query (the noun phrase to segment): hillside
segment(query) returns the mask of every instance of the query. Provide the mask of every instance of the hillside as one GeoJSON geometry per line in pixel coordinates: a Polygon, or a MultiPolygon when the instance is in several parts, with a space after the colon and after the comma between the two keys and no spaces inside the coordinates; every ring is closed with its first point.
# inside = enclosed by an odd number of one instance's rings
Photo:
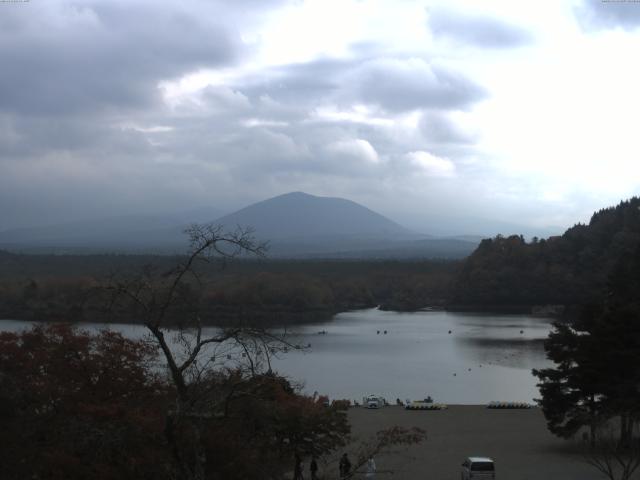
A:
{"type": "Polygon", "coordinates": [[[191,223],[210,221],[222,212],[212,208],[201,208],[174,214],[160,215],[130,215],[115,217],[105,217],[65,223],[6,230],[0,232],[0,248],[31,252],[44,253],[51,251],[58,253],[62,250],[87,253],[97,253],[103,251],[136,251],[148,248],[152,250],[162,247],[183,248],[185,243],[184,228],[191,223]]]}
{"type": "Polygon", "coordinates": [[[253,227],[258,237],[266,240],[349,237],[365,238],[370,237],[377,238],[381,237],[390,238],[400,236],[404,237],[416,235],[405,228],[385,217],[355,202],[342,198],[320,197],[300,192],[292,192],[265,200],[246,207],[236,212],[218,219],[216,223],[228,226],[237,225],[248,225],[253,227]]]}
{"type": "Polygon", "coordinates": [[[429,235],[415,233],[391,220],[357,203],[346,199],[315,196],[300,192],[293,192],[256,203],[215,221],[229,228],[238,225],[248,225],[254,228],[257,239],[270,241],[269,256],[276,258],[388,259],[441,258],[456,259],[463,258],[471,253],[478,242],[473,240],[442,238],[434,238],[429,235]]]}
{"type": "Polygon", "coordinates": [[[577,224],[560,236],[526,242],[522,236],[498,237],[482,241],[476,250],[465,261],[455,282],[452,303],[453,308],[471,307],[475,308],[516,310],[534,305],[555,304],[567,305],[584,303],[602,291],[609,273],[616,262],[635,251],[640,245],[640,198],[635,197],[618,205],[595,212],[588,225],[577,224]]]}

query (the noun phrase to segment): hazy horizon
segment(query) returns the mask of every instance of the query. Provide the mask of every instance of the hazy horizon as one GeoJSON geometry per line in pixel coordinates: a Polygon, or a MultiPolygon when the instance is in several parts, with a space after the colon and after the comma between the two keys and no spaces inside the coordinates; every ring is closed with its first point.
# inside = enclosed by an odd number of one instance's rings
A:
{"type": "MultiPolygon", "coordinates": [[[[89,216],[72,219],[65,218],[58,220],[49,217],[45,222],[0,229],[0,233],[39,231],[50,228],[70,227],[74,232],[81,233],[93,225],[101,230],[112,228],[114,234],[130,233],[132,229],[143,231],[149,229],[186,227],[194,223],[205,224],[219,224],[228,229],[233,229],[240,225],[254,229],[254,222],[224,222],[225,219],[264,202],[297,194],[328,200],[351,200],[340,197],[317,196],[306,192],[288,192],[250,204],[225,210],[201,206],[183,210],[155,212],[133,212],[102,216],[89,216]]],[[[437,213],[422,220],[426,223],[418,222],[412,229],[390,217],[383,217],[415,234],[438,237],[454,237],[458,236],[481,237],[492,237],[498,235],[506,235],[521,234],[528,238],[535,236],[542,238],[561,234],[572,225],[562,226],[532,227],[522,224],[478,217],[448,217],[437,213]]],[[[277,230],[286,227],[279,222],[286,220],[288,214],[282,212],[282,219],[274,222],[273,229],[277,230]]],[[[367,205],[356,204],[368,210],[367,205]]],[[[380,214],[372,210],[372,214],[380,214]]],[[[293,228],[299,229],[300,225],[293,228]]]]}

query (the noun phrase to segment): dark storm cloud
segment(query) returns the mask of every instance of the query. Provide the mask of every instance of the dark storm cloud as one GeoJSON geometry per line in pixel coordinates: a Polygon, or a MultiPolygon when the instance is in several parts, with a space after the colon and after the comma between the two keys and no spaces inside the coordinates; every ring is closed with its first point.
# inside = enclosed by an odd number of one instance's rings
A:
{"type": "Polygon", "coordinates": [[[578,20],[582,26],[588,29],[607,28],[614,28],[618,27],[629,30],[637,29],[640,25],[640,3],[636,1],[624,1],[584,0],[582,4],[576,8],[576,15],[578,20]]]}
{"type": "Polygon", "coordinates": [[[215,3],[205,14],[191,11],[177,2],[163,4],[161,9],[149,3],[112,1],[91,3],[55,2],[48,4],[33,3],[5,14],[7,9],[3,9],[3,28],[0,32],[0,110],[32,114],[85,113],[107,107],[131,109],[148,106],[158,98],[157,83],[201,67],[213,67],[232,62],[239,55],[240,43],[216,15],[215,3]]]}
{"type": "Polygon", "coordinates": [[[431,31],[436,38],[443,37],[461,43],[484,48],[511,48],[526,45],[532,41],[532,36],[528,31],[495,18],[479,15],[469,15],[459,11],[454,12],[446,9],[438,8],[428,9],[428,24],[431,31]]]}

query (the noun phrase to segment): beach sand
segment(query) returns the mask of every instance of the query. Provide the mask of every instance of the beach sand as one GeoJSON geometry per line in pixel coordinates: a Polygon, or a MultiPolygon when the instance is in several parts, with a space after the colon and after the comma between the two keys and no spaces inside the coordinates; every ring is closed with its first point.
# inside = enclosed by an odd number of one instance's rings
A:
{"type": "MultiPolygon", "coordinates": [[[[372,436],[376,431],[396,425],[406,427],[417,426],[427,431],[427,440],[421,444],[403,448],[402,452],[379,456],[375,459],[379,473],[375,479],[414,480],[460,480],[460,465],[467,456],[488,456],[495,460],[497,480],[592,480],[605,478],[586,463],[576,447],[578,442],[559,439],[548,432],[543,414],[538,408],[526,410],[492,410],[483,406],[455,405],[444,411],[408,411],[401,407],[391,406],[376,410],[371,410],[360,407],[350,408],[349,415],[353,435],[363,439],[372,436]]],[[[363,474],[354,478],[365,478],[363,474]]]]}

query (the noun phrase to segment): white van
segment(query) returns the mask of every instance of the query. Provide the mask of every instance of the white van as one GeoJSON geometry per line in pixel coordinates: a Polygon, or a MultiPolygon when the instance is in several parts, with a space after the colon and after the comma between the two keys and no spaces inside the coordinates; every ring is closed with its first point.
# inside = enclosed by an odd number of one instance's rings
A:
{"type": "Polygon", "coordinates": [[[462,464],[461,480],[491,480],[495,479],[495,466],[493,460],[487,457],[468,457],[462,464]]]}
{"type": "Polygon", "coordinates": [[[374,409],[380,408],[384,406],[385,405],[385,401],[383,397],[375,395],[370,395],[368,396],[363,398],[363,406],[367,408],[374,409]]]}

